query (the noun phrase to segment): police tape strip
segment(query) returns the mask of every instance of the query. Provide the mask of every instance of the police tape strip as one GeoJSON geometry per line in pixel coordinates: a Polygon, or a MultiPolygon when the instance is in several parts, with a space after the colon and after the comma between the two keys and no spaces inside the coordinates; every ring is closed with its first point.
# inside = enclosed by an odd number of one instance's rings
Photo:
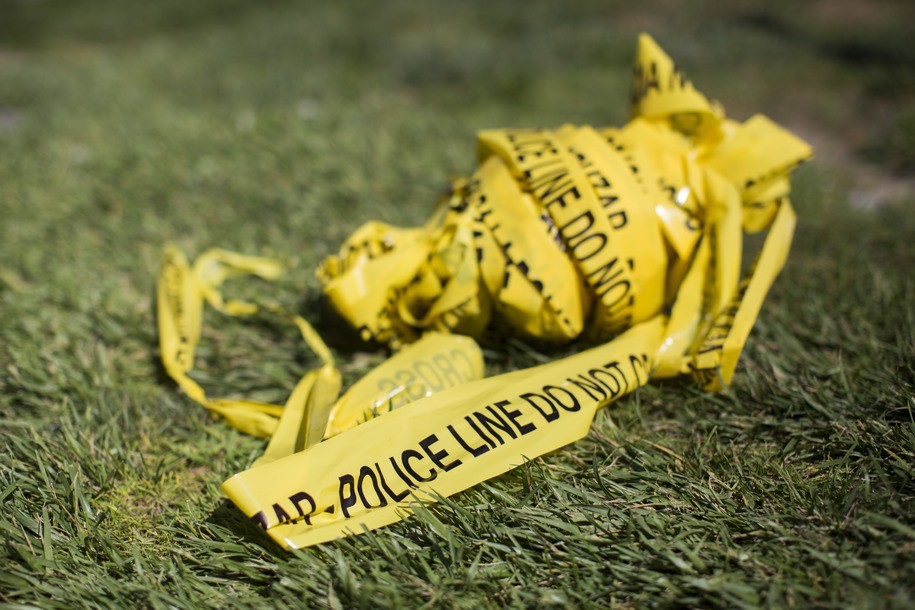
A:
{"type": "Polygon", "coordinates": [[[726,118],[721,107],[701,94],[652,39],[642,34],[634,67],[630,122],[621,128],[562,127],[555,130],[491,130],[478,134],[479,168],[467,178],[456,178],[423,228],[404,229],[372,221],[359,228],[316,271],[332,304],[362,336],[402,349],[339,397],[340,378],[328,349],[304,319],[269,307],[294,321],[323,364],[303,376],[284,407],[241,400],[210,399],[189,375],[199,334],[204,300],[228,315],[251,315],[260,309],[252,304],[223,301],[219,287],[229,277],[246,274],[275,278],[280,268],[270,260],[217,251],[204,253],[191,268],[175,248],[168,248],[159,284],[159,326],[164,364],[187,394],[241,430],[272,438],[262,459],[222,485],[227,496],[285,547],[301,547],[394,522],[409,514],[414,503],[451,495],[583,436],[598,409],[654,378],[692,375],[709,391],[728,385],[764,298],[787,257],[796,218],[788,200],[790,171],[812,155],[808,145],[759,114],[742,124],[726,118]],[[490,341],[511,334],[551,344],[580,338],[604,344],[556,362],[483,380],[482,353],[471,337],[490,341]],[[741,279],[744,234],[769,229],[751,270],[741,279]]]}
{"type": "Polygon", "coordinates": [[[188,375],[193,367],[195,349],[200,339],[203,305],[206,299],[214,307],[231,315],[250,315],[258,311],[255,305],[234,301],[224,302],[218,290],[219,285],[231,275],[255,274],[267,279],[279,276],[280,268],[274,261],[253,257],[244,257],[219,250],[212,250],[199,257],[193,268],[189,265],[183,253],[174,246],[170,245],[165,248],[162,267],[157,285],[157,315],[161,357],[165,369],[189,397],[226,419],[227,423],[242,431],[256,436],[269,437],[274,433],[279,418],[283,411],[282,406],[245,400],[217,399],[209,398],[201,386],[188,375]]]}
{"type": "Polygon", "coordinates": [[[398,521],[410,512],[411,503],[454,494],[586,435],[596,410],[649,381],[651,354],[661,336],[664,321],[658,317],[635,327],[608,344],[542,366],[480,380],[431,395],[279,461],[235,475],[221,487],[239,508],[261,525],[274,540],[288,548],[303,547],[398,521]]]}

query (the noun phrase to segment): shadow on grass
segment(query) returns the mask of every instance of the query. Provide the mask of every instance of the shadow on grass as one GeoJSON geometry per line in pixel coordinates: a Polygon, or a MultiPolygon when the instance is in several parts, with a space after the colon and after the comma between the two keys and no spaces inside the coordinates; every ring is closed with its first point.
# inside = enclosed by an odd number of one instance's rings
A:
{"type": "Polygon", "coordinates": [[[286,560],[291,556],[272,539],[256,524],[250,519],[245,517],[243,513],[228,500],[222,500],[219,505],[210,512],[205,519],[206,523],[227,529],[236,537],[261,548],[268,554],[277,559],[286,560]]]}
{"type": "Polygon", "coordinates": [[[309,321],[314,326],[328,346],[345,357],[350,356],[356,352],[377,351],[385,346],[377,341],[364,341],[340,313],[335,310],[330,302],[322,293],[310,293],[301,303],[299,313],[309,321]]]}

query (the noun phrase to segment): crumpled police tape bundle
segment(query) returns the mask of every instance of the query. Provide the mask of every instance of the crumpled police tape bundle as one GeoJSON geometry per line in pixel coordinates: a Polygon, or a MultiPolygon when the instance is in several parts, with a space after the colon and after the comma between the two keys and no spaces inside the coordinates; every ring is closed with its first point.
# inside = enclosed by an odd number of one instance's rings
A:
{"type": "Polygon", "coordinates": [[[177,249],[169,247],[159,283],[159,324],[163,363],[187,394],[245,432],[271,438],[262,459],[221,486],[232,501],[286,548],[302,547],[397,522],[421,502],[453,494],[584,436],[597,410],[654,378],[693,374],[708,391],[730,382],[739,355],[767,292],[786,259],[796,219],[787,197],[790,171],[812,155],[806,144],[758,114],[742,124],[725,118],[722,110],[699,93],[648,35],[641,35],[636,59],[630,122],[623,129],[564,126],[558,129],[484,131],[478,137],[479,167],[469,178],[456,181],[424,228],[400,229],[373,221],[361,227],[317,271],[331,302],[363,335],[402,349],[337,399],[342,384],[329,351],[307,321],[288,313],[323,363],[299,381],[285,406],[209,397],[189,375],[200,330],[203,300],[229,315],[249,315],[259,309],[250,303],[224,302],[218,287],[230,276],[251,273],[270,279],[281,273],[275,261],[214,250],[203,254],[191,268],[177,249]],[[557,362],[484,379],[481,351],[473,339],[509,332],[539,341],[560,342],[582,337],[602,344],[557,362]],[[769,231],[753,266],[740,278],[743,232],[769,231]]]}

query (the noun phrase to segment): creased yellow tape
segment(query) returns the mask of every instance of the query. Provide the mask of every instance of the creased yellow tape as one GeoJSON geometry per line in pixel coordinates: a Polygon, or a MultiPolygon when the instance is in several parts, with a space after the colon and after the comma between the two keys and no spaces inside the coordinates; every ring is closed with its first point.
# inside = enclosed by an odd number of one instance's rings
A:
{"type": "Polygon", "coordinates": [[[393,523],[410,513],[414,504],[453,494],[584,436],[597,410],[654,378],[691,374],[709,391],[730,383],[740,353],[768,290],[786,260],[796,219],[788,199],[790,171],[813,154],[808,145],[760,115],[742,123],[725,118],[722,108],[701,94],[648,35],[640,35],[633,80],[630,123],[619,129],[566,125],[554,130],[486,130],[478,135],[479,169],[456,181],[423,228],[404,229],[373,221],[362,226],[317,271],[329,300],[362,336],[402,349],[339,397],[340,378],[328,349],[304,319],[288,313],[323,364],[303,376],[284,407],[208,397],[190,375],[204,301],[230,315],[250,315],[259,309],[250,303],[224,302],[218,287],[229,277],[248,273],[271,279],[280,272],[273,261],[218,251],[205,252],[191,268],[177,249],[168,247],[159,283],[159,328],[164,366],[187,394],[241,430],[271,438],[263,458],[222,485],[227,496],[283,546],[294,549],[393,523]],[[586,339],[600,344],[576,355],[533,368],[484,379],[482,355],[473,338],[488,340],[510,334],[549,343],[586,339]],[[744,232],[769,231],[751,269],[741,278],[744,232]]]}

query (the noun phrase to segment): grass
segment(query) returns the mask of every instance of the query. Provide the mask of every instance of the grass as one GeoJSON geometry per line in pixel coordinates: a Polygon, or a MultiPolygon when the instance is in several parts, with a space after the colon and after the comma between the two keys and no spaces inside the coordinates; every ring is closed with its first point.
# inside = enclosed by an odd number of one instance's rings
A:
{"type": "MultiPolygon", "coordinates": [[[[906,4],[884,1],[876,11],[857,3],[700,3],[687,10],[672,2],[550,4],[359,2],[346,11],[323,4],[170,1],[141,6],[107,1],[6,2],[0,28],[0,603],[12,607],[454,606],[911,607],[915,589],[915,312],[913,191],[877,188],[905,182],[915,148],[910,109],[915,101],[906,4]],[[276,548],[220,496],[218,483],[259,456],[264,442],[237,434],[180,395],[159,367],[151,295],[161,243],[173,239],[192,254],[214,245],[283,258],[292,270],[280,283],[236,286],[243,294],[265,294],[301,311],[330,335],[351,383],[381,358],[381,352],[354,342],[321,308],[312,269],[358,224],[372,217],[409,225],[424,220],[445,178],[473,167],[473,133],[485,127],[622,122],[634,35],[650,29],[698,85],[740,118],[762,111],[818,144],[818,160],[798,172],[794,193],[800,224],[789,264],[769,297],[729,391],[711,396],[683,383],[654,384],[599,415],[588,438],[375,533],[289,554],[276,548]]],[[[210,315],[199,355],[202,382],[212,391],[281,401],[312,358],[292,331],[266,319],[240,323],[210,315]]],[[[529,366],[537,355],[519,343],[489,353],[496,370],[529,366]]]]}

